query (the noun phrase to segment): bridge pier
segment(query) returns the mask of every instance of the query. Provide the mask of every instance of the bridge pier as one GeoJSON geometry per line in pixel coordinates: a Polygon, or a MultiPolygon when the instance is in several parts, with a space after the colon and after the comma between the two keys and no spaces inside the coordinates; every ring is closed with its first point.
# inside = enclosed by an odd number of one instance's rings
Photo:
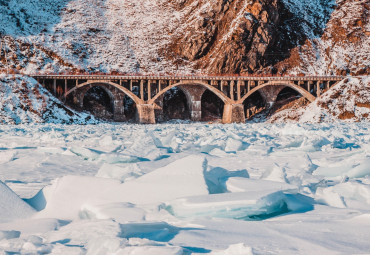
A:
{"type": "Polygon", "coordinates": [[[191,114],[191,120],[194,121],[201,121],[202,116],[201,105],[201,100],[202,96],[206,89],[206,88],[200,86],[188,85],[183,85],[179,87],[181,88],[181,89],[185,94],[187,98],[188,102],[189,109],[191,114]]]}
{"type": "Polygon", "coordinates": [[[223,124],[238,123],[245,123],[244,105],[242,104],[225,104],[224,109],[222,121],[223,124]]]}
{"type": "Polygon", "coordinates": [[[119,122],[121,122],[126,121],[126,117],[124,113],[124,96],[126,96],[122,93],[120,93],[115,87],[113,95],[113,117],[114,121],[119,122]]]}
{"type": "Polygon", "coordinates": [[[150,104],[137,104],[138,122],[138,123],[143,124],[155,124],[155,109],[154,105],[150,104]]]}

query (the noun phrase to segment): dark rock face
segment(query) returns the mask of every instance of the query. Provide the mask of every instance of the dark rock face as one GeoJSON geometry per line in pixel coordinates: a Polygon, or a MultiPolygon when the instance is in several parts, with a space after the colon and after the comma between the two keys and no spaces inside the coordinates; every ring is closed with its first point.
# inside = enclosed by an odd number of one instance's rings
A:
{"type": "Polygon", "coordinates": [[[181,59],[193,62],[196,68],[204,70],[209,73],[255,73],[267,66],[271,66],[289,56],[289,50],[300,44],[304,43],[307,37],[307,32],[300,23],[300,18],[293,15],[281,0],[235,0],[209,1],[205,4],[200,0],[183,0],[174,3],[180,8],[188,11],[183,18],[182,26],[175,31],[176,36],[167,51],[167,55],[175,59],[181,59]]]}

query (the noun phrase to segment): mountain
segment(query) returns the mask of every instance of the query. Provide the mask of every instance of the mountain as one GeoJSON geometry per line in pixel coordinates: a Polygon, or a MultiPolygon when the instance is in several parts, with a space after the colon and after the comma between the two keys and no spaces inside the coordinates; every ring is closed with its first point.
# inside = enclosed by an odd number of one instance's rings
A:
{"type": "Polygon", "coordinates": [[[367,56],[370,49],[369,43],[369,5],[366,0],[355,1],[349,0],[233,0],[225,1],[177,0],[173,1],[163,0],[120,1],[116,0],[25,0],[20,3],[16,0],[0,1],[0,32],[4,43],[1,58],[2,67],[5,68],[5,50],[7,53],[10,67],[27,73],[36,72],[65,72],[88,71],[92,72],[153,73],[163,72],[172,73],[236,73],[245,72],[327,74],[365,74],[369,72],[369,60],[367,56]]]}

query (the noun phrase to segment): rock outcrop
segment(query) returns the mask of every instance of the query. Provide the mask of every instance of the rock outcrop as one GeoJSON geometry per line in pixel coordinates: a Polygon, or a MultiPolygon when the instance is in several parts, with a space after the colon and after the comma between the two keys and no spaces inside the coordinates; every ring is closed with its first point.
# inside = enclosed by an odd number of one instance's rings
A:
{"type": "MultiPolygon", "coordinates": [[[[289,1],[277,0],[252,0],[211,1],[189,0],[173,2],[183,15],[179,27],[173,32],[175,36],[169,47],[165,51],[168,56],[179,62],[182,60],[189,61],[195,64],[195,68],[210,73],[254,73],[260,71],[265,67],[270,67],[289,56],[289,50],[303,43],[309,37],[322,34],[324,28],[312,20],[304,20],[300,15],[307,15],[299,10],[294,10],[289,1]]],[[[323,1],[322,8],[317,12],[321,14],[327,12],[325,16],[317,19],[321,23],[325,23],[330,15],[330,10],[327,6],[327,1],[323,1]]],[[[306,10],[308,6],[300,8],[306,10]]]]}
{"type": "Polygon", "coordinates": [[[277,63],[274,67],[281,73],[299,73],[325,75],[368,75],[370,72],[370,60],[369,56],[370,48],[370,17],[370,6],[368,1],[364,0],[353,1],[351,0],[336,0],[337,5],[330,16],[330,20],[325,25],[325,30],[322,36],[311,38],[291,51],[290,57],[281,62],[277,63]]]}

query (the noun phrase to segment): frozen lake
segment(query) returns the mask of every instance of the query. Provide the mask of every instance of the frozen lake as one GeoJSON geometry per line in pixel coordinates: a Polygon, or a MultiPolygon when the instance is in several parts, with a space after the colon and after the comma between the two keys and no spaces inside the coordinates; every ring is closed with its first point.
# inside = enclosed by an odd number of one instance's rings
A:
{"type": "Polygon", "coordinates": [[[192,124],[134,125],[119,124],[79,125],[0,125],[0,253],[45,254],[261,254],[369,254],[370,246],[368,234],[370,226],[370,123],[336,124],[286,124],[282,125],[262,124],[224,125],[192,124]]]}

